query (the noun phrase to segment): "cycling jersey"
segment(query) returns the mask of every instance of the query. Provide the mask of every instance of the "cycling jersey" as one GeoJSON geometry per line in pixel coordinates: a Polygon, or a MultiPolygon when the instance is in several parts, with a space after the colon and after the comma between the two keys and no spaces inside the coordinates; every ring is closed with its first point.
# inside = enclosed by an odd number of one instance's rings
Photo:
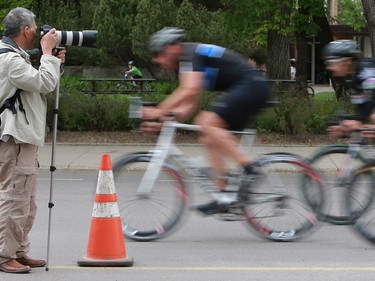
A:
{"type": "Polygon", "coordinates": [[[267,83],[260,73],[253,68],[244,57],[225,48],[219,46],[207,44],[188,43],[184,43],[184,52],[179,61],[179,73],[194,72],[204,72],[204,80],[202,88],[214,91],[223,91],[227,93],[218,101],[213,104],[209,110],[219,115],[228,125],[228,129],[235,130],[242,130],[247,123],[248,118],[255,115],[265,104],[268,98],[269,89],[267,83]]]}
{"type": "Polygon", "coordinates": [[[358,106],[357,113],[359,119],[364,120],[368,117],[375,107],[375,59],[371,58],[362,58],[357,61],[356,65],[356,69],[354,77],[350,84],[351,93],[351,97],[352,103],[358,106]]]}
{"type": "Polygon", "coordinates": [[[131,76],[134,78],[142,78],[142,73],[137,67],[133,66],[131,69],[132,73],[131,71],[131,76]]]}
{"type": "Polygon", "coordinates": [[[245,58],[223,47],[209,44],[185,43],[184,45],[184,53],[181,57],[179,71],[180,73],[185,72],[197,71],[205,73],[205,79],[203,87],[208,90],[215,90],[219,91],[224,90],[235,84],[240,80],[242,76],[250,75],[254,70],[245,58]]]}

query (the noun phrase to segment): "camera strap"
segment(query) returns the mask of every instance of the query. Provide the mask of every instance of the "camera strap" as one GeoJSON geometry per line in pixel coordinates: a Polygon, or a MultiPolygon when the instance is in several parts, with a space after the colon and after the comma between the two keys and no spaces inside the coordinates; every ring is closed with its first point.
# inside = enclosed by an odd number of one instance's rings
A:
{"type": "MultiPolygon", "coordinates": [[[[17,112],[15,105],[16,101],[17,100],[19,104],[19,110],[25,114],[25,118],[26,116],[26,112],[23,106],[23,104],[21,98],[20,93],[22,90],[21,89],[17,89],[14,95],[11,97],[5,100],[4,104],[0,107],[0,114],[3,113],[4,110],[7,109],[11,110],[13,114],[16,114],[17,112]]],[[[6,48],[1,48],[0,50],[0,54],[6,53],[9,52],[17,52],[13,50],[6,48]]],[[[27,123],[28,123],[27,117],[26,119],[27,123]]],[[[0,120],[0,126],[1,124],[1,118],[0,120]]]]}

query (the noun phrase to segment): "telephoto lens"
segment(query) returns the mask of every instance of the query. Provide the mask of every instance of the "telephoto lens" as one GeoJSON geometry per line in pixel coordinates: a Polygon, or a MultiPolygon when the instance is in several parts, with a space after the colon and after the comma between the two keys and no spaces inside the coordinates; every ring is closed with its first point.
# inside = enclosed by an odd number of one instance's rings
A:
{"type": "MultiPolygon", "coordinates": [[[[72,31],[63,31],[57,30],[57,46],[78,46],[83,47],[96,48],[96,44],[95,46],[97,35],[97,30],[72,31]]],[[[52,29],[52,27],[48,25],[44,25],[40,28],[41,36],[43,36],[47,33],[52,29]]]]}

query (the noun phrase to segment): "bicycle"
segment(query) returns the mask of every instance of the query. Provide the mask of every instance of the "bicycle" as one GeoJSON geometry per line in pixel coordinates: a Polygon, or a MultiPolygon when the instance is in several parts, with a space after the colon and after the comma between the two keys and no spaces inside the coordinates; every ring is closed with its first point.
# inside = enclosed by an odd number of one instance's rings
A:
{"type": "MultiPolygon", "coordinates": [[[[356,195],[353,191],[348,193],[348,189],[352,183],[356,170],[362,166],[367,164],[373,158],[373,154],[365,142],[360,129],[358,131],[351,133],[349,144],[335,144],[322,147],[317,150],[309,159],[310,164],[319,171],[325,187],[324,203],[321,212],[320,217],[326,222],[339,225],[345,225],[352,224],[358,217],[361,212],[360,209],[364,210],[368,207],[372,200],[374,195],[371,187],[362,188],[359,184],[356,190],[356,195]],[[335,163],[334,169],[327,167],[327,161],[335,163]],[[353,202],[361,203],[353,210],[353,202]],[[364,197],[360,200],[358,196],[364,197]]],[[[305,200],[309,200],[308,195],[305,200]]],[[[371,172],[370,176],[374,177],[371,172]]]]}
{"type": "Polygon", "coordinates": [[[351,218],[353,225],[354,229],[364,238],[375,245],[375,215],[374,188],[375,180],[374,176],[375,164],[375,159],[365,164],[353,172],[353,176],[351,181],[349,185],[348,184],[347,201],[348,209],[350,210],[351,218]],[[355,201],[350,199],[356,196],[358,198],[358,186],[363,189],[368,190],[368,193],[363,195],[359,199],[355,201]],[[364,200],[365,204],[361,201],[364,200]]]}
{"type": "MultiPolygon", "coordinates": [[[[172,232],[181,221],[188,208],[190,196],[190,182],[198,185],[210,196],[217,201],[236,202],[232,204],[227,204],[225,210],[216,216],[224,221],[244,220],[256,234],[264,238],[277,241],[292,241],[303,237],[312,232],[318,224],[319,220],[318,216],[323,198],[322,184],[317,173],[304,157],[286,153],[276,153],[264,154],[253,163],[258,173],[247,179],[251,182],[249,188],[241,184],[244,178],[242,169],[232,166],[227,176],[229,188],[224,192],[219,192],[204,167],[197,165],[196,159],[187,156],[173,142],[177,130],[186,130],[199,131],[200,127],[196,125],[183,124],[176,121],[164,121],[155,148],[149,151],[137,152],[122,156],[113,165],[114,180],[117,187],[117,192],[123,192],[123,196],[119,195],[119,207],[123,225],[123,232],[126,238],[138,241],[150,241],[164,237],[172,232]],[[306,174],[305,181],[309,181],[309,190],[302,192],[296,180],[296,174],[306,174]],[[302,193],[310,194],[309,205],[304,201],[302,193]]],[[[144,103],[132,101],[131,117],[139,117],[144,103]]],[[[235,132],[251,145],[255,132],[235,132]]]]}

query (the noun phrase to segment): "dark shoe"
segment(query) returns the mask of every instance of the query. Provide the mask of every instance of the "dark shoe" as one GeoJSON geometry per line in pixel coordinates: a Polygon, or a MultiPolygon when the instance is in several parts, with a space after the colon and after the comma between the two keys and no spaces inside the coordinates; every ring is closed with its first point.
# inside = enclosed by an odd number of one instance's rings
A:
{"type": "Polygon", "coordinates": [[[253,165],[249,165],[245,167],[244,168],[244,172],[241,178],[240,184],[238,192],[238,198],[240,202],[247,202],[248,197],[248,193],[251,193],[251,188],[253,184],[256,180],[259,175],[259,172],[257,171],[257,167],[253,165]]]}
{"type": "Polygon", "coordinates": [[[2,271],[8,273],[26,273],[31,271],[31,269],[29,266],[23,265],[18,262],[15,260],[10,260],[1,264],[0,265],[0,271],[2,271]]]}
{"type": "Polygon", "coordinates": [[[228,210],[227,205],[223,204],[219,204],[217,201],[213,201],[208,203],[196,206],[195,209],[199,211],[205,215],[211,215],[225,212],[228,210]]]}
{"type": "Polygon", "coordinates": [[[16,261],[23,265],[31,267],[42,267],[46,265],[46,260],[42,259],[36,260],[38,259],[32,259],[27,256],[24,257],[15,259],[17,260],[16,261]]]}

